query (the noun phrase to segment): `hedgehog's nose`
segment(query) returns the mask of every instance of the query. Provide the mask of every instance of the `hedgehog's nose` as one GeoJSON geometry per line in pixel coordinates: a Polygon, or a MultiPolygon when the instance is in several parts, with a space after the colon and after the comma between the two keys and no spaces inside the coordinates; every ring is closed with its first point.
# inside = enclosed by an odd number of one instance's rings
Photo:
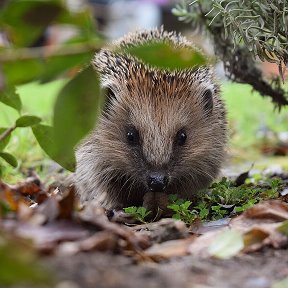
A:
{"type": "Polygon", "coordinates": [[[168,181],[168,176],[162,173],[157,172],[154,172],[150,173],[147,179],[147,183],[149,188],[152,192],[162,192],[167,187],[168,181]]]}

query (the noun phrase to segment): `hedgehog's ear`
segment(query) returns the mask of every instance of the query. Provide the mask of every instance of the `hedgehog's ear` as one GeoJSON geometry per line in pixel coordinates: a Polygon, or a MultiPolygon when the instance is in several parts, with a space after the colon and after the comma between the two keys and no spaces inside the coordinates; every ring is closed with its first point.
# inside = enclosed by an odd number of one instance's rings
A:
{"type": "Polygon", "coordinates": [[[115,98],[115,94],[112,88],[108,86],[109,87],[104,88],[105,94],[105,99],[103,107],[103,113],[108,119],[111,111],[111,109],[112,103],[115,98]]]}
{"type": "Polygon", "coordinates": [[[213,107],[213,91],[209,88],[205,90],[204,91],[202,97],[202,101],[205,113],[208,115],[210,115],[212,113],[213,107]]]}

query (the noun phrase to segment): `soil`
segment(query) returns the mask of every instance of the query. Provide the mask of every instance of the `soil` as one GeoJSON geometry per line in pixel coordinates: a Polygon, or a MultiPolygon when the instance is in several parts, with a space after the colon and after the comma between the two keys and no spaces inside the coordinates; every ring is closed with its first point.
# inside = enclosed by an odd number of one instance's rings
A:
{"type": "Polygon", "coordinates": [[[288,250],[278,250],[266,249],[266,250],[251,254],[243,255],[228,260],[206,259],[198,259],[192,256],[187,256],[156,264],[156,263],[147,262],[137,264],[130,258],[123,256],[104,253],[82,253],[75,256],[51,258],[46,260],[59,277],[57,288],[129,288],[152,288],[156,287],[175,288],[184,288],[188,287],[199,288],[211,287],[218,288],[267,288],[272,287],[272,284],[288,276],[288,250]]]}

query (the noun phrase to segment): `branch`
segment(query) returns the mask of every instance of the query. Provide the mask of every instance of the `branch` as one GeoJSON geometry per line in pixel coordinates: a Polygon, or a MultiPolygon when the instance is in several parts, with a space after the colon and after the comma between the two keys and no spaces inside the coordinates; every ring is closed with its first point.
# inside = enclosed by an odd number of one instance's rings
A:
{"type": "Polygon", "coordinates": [[[16,126],[11,127],[9,128],[0,135],[0,142],[1,142],[11,134],[16,128],[16,126]]]}
{"type": "Polygon", "coordinates": [[[17,60],[25,60],[43,58],[47,58],[59,56],[65,56],[79,54],[92,51],[98,51],[104,45],[99,43],[95,44],[90,44],[84,43],[86,44],[76,44],[64,46],[48,46],[32,48],[16,48],[12,49],[10,48],[6,50],[0,50],[0,62],[9,62],[17,60]]]}

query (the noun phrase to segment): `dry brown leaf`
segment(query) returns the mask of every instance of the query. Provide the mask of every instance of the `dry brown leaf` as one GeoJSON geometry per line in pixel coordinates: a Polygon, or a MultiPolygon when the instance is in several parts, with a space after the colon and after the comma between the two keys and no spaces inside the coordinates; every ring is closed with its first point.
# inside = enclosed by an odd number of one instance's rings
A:
{"type": "Polygon", "coordinates": [[[91,204],[91,205],[87,206],[84,210],[79,213],[79,217],[84,223],[91,224],[95,226],[100,230],[109,232],[114,234],[125,240],[126,246],[125,248],[129,250],[140,251],[150,246],[150,242],[147,236],[143,235],[139,235],[130,230],[128,227],[111,222],[110,222],[105,214],[104,209],[95,206],[91,204]]]}
{"type": "Polygon", "coordinates": [[[205,234],[211,231],[215,231],[223,228],[228,226],[231,220],[231,218],[223,218],[218,220],[206,222],[199,222],[195,224],[194,224],[190,227],[189,231],[195,234],[202,235],[200,234],[205,234]]]}
{"type": "Polygon", "coordinates": [[[24,195],[31,195],[39,193],[41,191],[42,191],[41,183],[38,177],[34,176],[30,177],[28,177],[25,181],[18,184],[12,186],[13,190],[14,190],[24,195]]]}
{"type": "Polygon", "coordinates": [[[18,207],[18,205],[20,202],[28,205],[33,201],[27,199],[27,198],[20,194],[14,189],[13,190],[12,186],[6,184],[0,181],[0,200],[7,204],[9,208],[13,211],[17,211],[18,207]]]}
{"type": "Polygon", "coordinates": [[[104,231],[100,232],[98,232],[90,237],[81,241],[80,240],[79,246],[81,251],[89,251],[93,250],[102,251],[111,251],[116,250],[118,237],[114,234],[104,231]]]}
{"type": "Polygon", "coordinates": [[[59,213],[58,218],[61,219],[72,219],[73,213],[74,213],[75,199],[75,189],[73,185],[65,190],[62,197],[63,198],[59,200],[59,213]]]}
{"type": "Polygon", "coordinates": [[[85,239],[79,241],[69,242],[60,243],[57,248],[56,254],[61,255],[74,255],[82,251],[103,251],[101,252],[108,251],[115,251],[118,246],[118,243],[119,237],[113,234],[112,234],[105,231],[101,232],[98,232],[91,236],[85,239]]]}
{"type": "Polygon", "coordinates": [[[244,243],[245,247],[250,247],[251,249],[253,245],[258,245],[258,244],[263,242],[268,236],[269,238],[269,233],[266,231],[264,231],[258,227],[257,227],[255,228],[254,228],[244,234],[244,243]]]}
{"type": "Polygon", "coordinates": [[[31,239],[36,249],[41,252],[49,253],[53,252],[60,242],[69,241],[73,241],[83,239],[90,235],[89,231],[78,224],[62,220],[55,222],[42,226],[34,225],[23,223],[17,227],[14,231],[17,235],[24,238],[31,239]]]}
{"type": "Polygon", "coordinates": [[[56,198],[55,196],[50,196],[45,202],[35,208],[35,213],[44,215],[45,217],[47,222],[51,222],[55,221],[58,217],[60,213],[60,209],[59,202],[56,198]]]}
{"type": "Polygon", "coordinates": [[[206,233],[198,237],[189,245],[188,249],[188,253],[195,256],[205,258],[210,257],[210,255],[208,249],[213,243],[218,236],[222,233],[229,230],[229,228],[225,227],[219,230],[213,231],[211,231],[206,233]]]}
{"type": "MultiPolygon", "coordinates": [[[[277,228],[282,224],[282,221],[287,219],[288,215],[288,204],[277,200],[269,200],[271,201],[262,202],[248,209],[246,212],[230,221],[229,227],[243,234],[244,246],[243,252],[249,252],[258,250],[266,246],[270,246],[276,248],[286,247],[288,244],[288,237],[280,233],[277,228]]],[[[226,229],[224,228],[220,230],[209,232],[197,238],[189,247],[189,253],[202,257],[209,257],[208,249],[213,243],[214,239],[218,237],[226,229]]]]}
{"type": "Polygon", "coordinates": [[[288,204],[284,202],[277,200],[272,200],[268,201],[262,202],[250,208],[244,213],[236,218],[232,219],[229,226],[243,233],[245,247],[244,251],[247,252],[259,250],[265,246],[271,246],[275,248],[283,247],[287,244],[288,238],[284,235],[279,232],[277,228],[281,225],[282,221],[287,219],[288,215],[288,204]]]}
{"type": "Polygon", "coordinates": [[[189,236],[188,229],[185,223],[179,220],[178,220],[171,218],[165,218],[155,222],[154,222],[138,225],[129,228],[133,231],[143,234],[147,235],[153,242],[154,243],[159,243],[171,240],[187,238],[189,236]]]}
{"type": "Polygon", "coordinates": [[[268,219],[278,221],[288,220],[288,204],[282,201],[278,200],[270,200],[268,201],[262,202],[248,209],[243,215],[248,218],[268,219]]]}
{"type": "Polygon", "coordinates": [[[256,251],[263,248],[265,246],[270,246],[277,249],[286,247],[288,243],[288,237],[280,233],[277,229],[278,228],[280,224],[278,223],[273,223],[269,224],[264,224],[261,226],[250,228],[252,229],[248,231],[243,235],[244,239],[245,247],[244,252],[247,252],[256,251]]]}
{"type": "Polygon", "coordinates": [[[173,257],[177,257],[184,256],[189,254],[188,249],[188,248],[195,238],[195,236],[191,236],[191,237],[184,239],[167,241],[160,244],[155,244],[146,250],[145,249],[145,254],[150,257],[155,261],[160,261],[164,259],[168,259],[173,257]]]}

